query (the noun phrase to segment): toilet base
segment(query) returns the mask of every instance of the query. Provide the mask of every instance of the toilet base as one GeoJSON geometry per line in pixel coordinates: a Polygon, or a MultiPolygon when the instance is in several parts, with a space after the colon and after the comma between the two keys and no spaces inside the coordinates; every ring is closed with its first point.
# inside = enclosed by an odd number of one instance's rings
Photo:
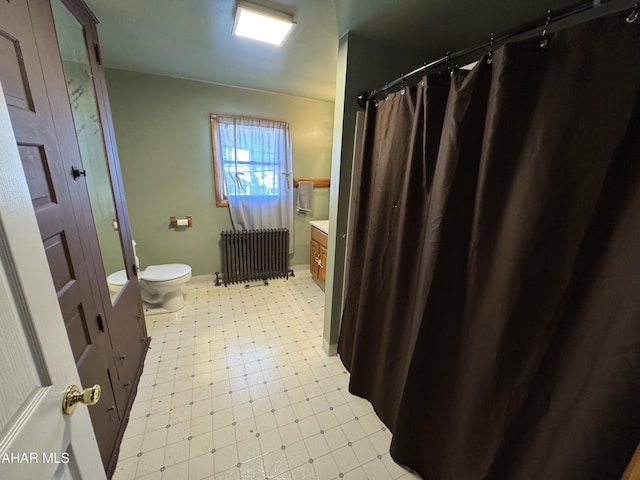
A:
{"type": "Polygon", "coordinates": [[[163,314],[167,314],[174,313],[160,307],[155,307],[151,305],[148,305],[144,304],[144,313],[145,317],[148,316],[163,314]]]}
{"type": "Polygon", "coordinates": [[[143,304],[146,314],[154,314],[149,312],[157,310],[159,311],[156,313],[172,313],[181,310],[185,304],[185,298],[181,288],[176,288],[178,289],[166,293],[162,296],[162,300],[159,302],[150,302],[145,298],[144,291],[142,296],[143,304]]]}

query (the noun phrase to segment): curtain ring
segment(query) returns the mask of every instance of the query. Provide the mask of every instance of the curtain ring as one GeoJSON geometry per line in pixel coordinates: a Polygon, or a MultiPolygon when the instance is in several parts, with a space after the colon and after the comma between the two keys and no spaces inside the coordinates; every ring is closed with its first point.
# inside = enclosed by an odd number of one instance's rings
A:
{"type": "Polygon", "coordinates": [[[551,9],[547,9],[547,15],[545,25],[541,35],[541,38],[538,44],[539,48],[543,48],[547,46],[549,42],[547,38],[546,39],[547,31],[548,27],[551,20],[552,13],[551,9]]]}
{"type": "Polygon", "coordinates": [[[447,50],[445,58],[448,66],[447,67],[450,76],[452,76],[454,73],[454,67],[451,63],[451,61],[450,57],[452,52],[447,50]]]}
{"type": "Polygon", "coordinates": [[[627,16],[626,21],[629,24],[633,23],[638,19],[639,15],[639,5],[640,4],[636,3],[633,11],[627,16]]]}
{"type": "Polygon", "coordinates": [[[490,46],[488,54],[487,63],[487,64],[491,64],[493,60],[493,49],[495,37],[494,33],[492,31],[490,38],[490,46]]]}
{"type": "Polygon", "coordinates": [[[400,79],[401,86],[400,93],[401,95],[405,95],[406,91],[405,85],[403,84],[404,74],[401,74],[400,79]]]}

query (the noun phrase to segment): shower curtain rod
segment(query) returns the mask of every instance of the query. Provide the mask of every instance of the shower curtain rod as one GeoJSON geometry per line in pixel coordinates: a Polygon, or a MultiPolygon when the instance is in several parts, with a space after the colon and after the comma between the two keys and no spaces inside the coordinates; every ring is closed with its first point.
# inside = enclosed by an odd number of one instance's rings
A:
{"type": "MultiPolygon", "coordinates": [[[[479,50],[488,49],[490,55],[496,46],[502,44],[515,37],[532,32],[537,29],[543,28],[540,37],[540,47],[543,48],[547,43],[546,36],[548,27],[553,23],[593,10],[603,4],[598,0],[594,0],[587,3],[583,3],[572,9],[559,14],[554,14],[548,9],[544,21],[495,38],[493,32],[489,42],[454,52],[448,52],[445,56],[424,65],[380,87],[369,92],[360,93],[357,97],[357,101],[360,107],[365,108],[366,102],[399,86],[404,86],[407,80],[422,75],[439,67],[446,65],[450,68],[456,68],[451,61],[470,55],[479,50]]],[[[639,13],[639,3],[635,1],[634,9],[627,18],[627,23],[632,23],[637,20],[639,13]]],[[[631,7],[620,7],[620,10],[631,7]]]]}

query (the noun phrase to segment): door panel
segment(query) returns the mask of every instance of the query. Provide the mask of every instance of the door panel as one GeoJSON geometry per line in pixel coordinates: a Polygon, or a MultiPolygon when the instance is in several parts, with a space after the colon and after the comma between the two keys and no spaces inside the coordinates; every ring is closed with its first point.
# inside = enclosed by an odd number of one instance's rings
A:
{"type": "MultiPolygon", "coordinates": [[[[113,397],[109,380],[109,368],[114,369],[107,332],[99,331],[97,317],[100,312],[95,300],[95,283],[85,265],[82,236],[77,224],[75,212],[79,206],[72,201],[70,186],[76,190],[87,189],[80,178],[76,183],[71,179],[70,158],[63,158],[57,135],[65,126],[64,121],[55,123],[51,108],[58,102],[67,100],[62,95],[49,95],[50,84],[45,83],[43,71],[47,71],[47,83],[56,69],[50,65],[57,57],[39,57],[40,42],[36,43],[36,34],[55,44],[47,2],[20,1],[0,2],[0,37],[4,38],[3,52],[7,52],[7,39],[12,39],[14,52],[20,52],[22,57],[15,60],[2,60],[3,67],[0,71],[0,83],[8,82],[11,89],[9,95],[5,95],[24,171],[27,176],[33,205],[63,318],[67,325],[73,325],[74,330],[68,333],[76,341],[76,365],[84,385],[102,384],[106,398],[113,397]],[[85,333],[82,337],[73,334],[79,329],[85,333]],[[83,338],[83,345],[77,344],[83,338]]],[[[120,422],[116,410],[110,410],[109,402],[104,402],[91,409],[91,416],[104,462],[109,460],[120,422]]]]}
{"type": "Polygon", "coordinates": [[[72,311],[70,315],[65,320],[65,325],[69,339],[74,359],[78,363],[80,359],[88,350],[91,342],[90,335],[86,327],[85,316],[81,304],[76,310],[72,311]]]}
{"type": "Polygon", "coordinates": [[[3,84],[7,104],[17,108],[33,111],[33,104],[28,86],[23,80],[26,76],[21,49],[18,41],[5,32],[0,32],[0,71],[5,71],[6,73],[3,84]]]}
{"type": "Polygon", "coordinates": [[[27,145],[19,145],[19,152],[27,179],[28,184],[32,197],[32,201],[35,207],[38,208],[57,203],[50,175],[47,167],[48,163],[43,146],[27,145]]]}

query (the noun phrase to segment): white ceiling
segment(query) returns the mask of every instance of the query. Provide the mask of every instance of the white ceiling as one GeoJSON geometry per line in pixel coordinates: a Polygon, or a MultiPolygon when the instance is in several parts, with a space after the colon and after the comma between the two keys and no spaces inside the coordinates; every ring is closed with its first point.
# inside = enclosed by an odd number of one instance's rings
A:
{"type": "Polygon", "coordinates": [[[557,12],[578,4],[580,0],[280,0],[252,0],[257,4],[269,6],[293,15],[297,25],[285,44],[280,48],[231,35],[237,0],[85,0],[100,20],[99,31],[103,61],[106,67],[125,69],[198,80],[330,101],[334,100],[338,38],[348,31],[400,47],[406,46],[425,52],[425,62],[438,58],[448,50],[454,51],[487,41],[491,32],[503,33],[544,18],[548,7],[557,12]]]}
{"type": "Polygon", "coordinates": [[[332,101],[335,94],[335,70],[338,40],[334,2],[322,0],[283,0],[278,3],[278,9],[293,14],[297,25],[283,46],[277,47],[232,35],[236,0],[88,0],[89,5],[100,21],[99,33],[104,66],[192,79],[332,101]]]}

